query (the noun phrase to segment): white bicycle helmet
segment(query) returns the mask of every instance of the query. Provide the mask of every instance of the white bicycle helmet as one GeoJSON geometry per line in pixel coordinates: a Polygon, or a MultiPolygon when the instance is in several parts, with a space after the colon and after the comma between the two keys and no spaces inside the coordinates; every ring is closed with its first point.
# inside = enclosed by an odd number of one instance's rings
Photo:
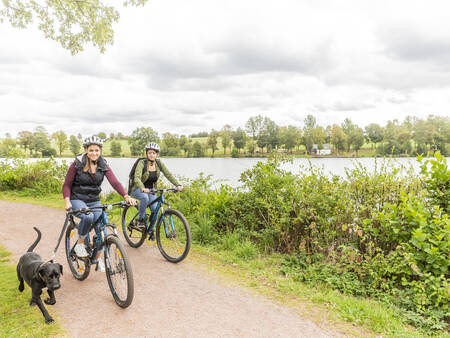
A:
{"type": "Polygon", "coordinates": [[[100,138],[94,135],[95,136],[91,136],[84,139],[83,143],[83,147],[85,148],[89,147],[89,146],[94,144],[100,146],[98,147],[102,147],[103,145],[103,140],[100,138]]]}
{"type": "Polygon", "coordinates": [[[145,147],[145,151],[147,152],[149,150],[153,150],[157,152],[158,154],[160,151],[160,147],[157,143],[153,142],[148,143],[145,147]]]}

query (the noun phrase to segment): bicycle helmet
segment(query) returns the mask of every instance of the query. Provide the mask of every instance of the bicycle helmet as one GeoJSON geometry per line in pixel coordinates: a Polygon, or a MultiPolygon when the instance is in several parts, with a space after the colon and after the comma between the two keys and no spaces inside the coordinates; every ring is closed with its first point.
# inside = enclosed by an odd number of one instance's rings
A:
{"type": "Polygon", "coordinates": [[[91,136],[84,139],[83,143],[83,147],[86,148],[93,144],[98,145],[101,149],[103,145],[103,140],[100,138],[94,135],[95,136],[91,136]]]}
{"type": "Polygon", "coordinates": [[[160,148],[158,144],[154,142],[152,142],[148,143],[145,147],[145,151],[147,152],[149,150],[153,150],[157,152],[158,154],[160,150],[160,148]]]}

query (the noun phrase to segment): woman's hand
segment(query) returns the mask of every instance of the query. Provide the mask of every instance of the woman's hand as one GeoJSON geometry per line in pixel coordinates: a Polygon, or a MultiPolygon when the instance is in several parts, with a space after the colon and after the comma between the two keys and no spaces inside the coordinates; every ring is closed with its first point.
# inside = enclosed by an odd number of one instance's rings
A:
{"type": "Polygon", "coordinates": [[[181,192],[183,190],[183,186],[181,185],[180,185],[176,187],[179,192],[181,192]]]}
{"type": "Polygon", "coordinates": [[[69,199],[66,199],[65,202],[65,210],[70,210],[72,207],[72,205],[69,199]]]}
{"type": "Polygon", "coordinates": [[[134,206],[137,204],[137,200],[133,198],[128,195],[125,195],[124,197],[126,202],[131,205],[134,206]]]}
{"type": "Polygon", "coordinates": [[[144,188],[143,190],[142,188],[142,192],[146,193],[150,193],[150,189],[148,188],[144,188]]]}

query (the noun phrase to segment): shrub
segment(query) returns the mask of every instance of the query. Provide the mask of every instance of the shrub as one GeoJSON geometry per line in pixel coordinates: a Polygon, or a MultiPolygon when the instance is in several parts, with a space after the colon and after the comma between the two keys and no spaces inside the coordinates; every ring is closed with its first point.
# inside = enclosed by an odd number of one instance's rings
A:
{"type": "Polygon", "coordinates": [[[26,189],[31,193],[51,193],[60,192],[68,167],[66,164],[58,165],[53,158],[46,160],[41,160],[33,162],[27,162],[21,159],[7,160],[0,161],[0,191],[4,191],[13,190],[17,191],[26,189]]]}

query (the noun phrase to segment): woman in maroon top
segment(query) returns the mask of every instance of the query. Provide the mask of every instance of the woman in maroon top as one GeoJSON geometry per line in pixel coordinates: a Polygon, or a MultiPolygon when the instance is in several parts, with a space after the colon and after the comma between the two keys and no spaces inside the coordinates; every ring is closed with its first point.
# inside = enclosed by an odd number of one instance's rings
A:
{"type": "MultiPolygon", "coordinates": [[[[78,209],[100,205],[100,199],[101,185],[105,176],[114,189],[131,205],[136,205],[136,200],[130,197],[115,176],[105,160],[101,155],[101,150],[104,142],[96,136],[92,136],[85,139],[83,143],[85,153],[78,156],[70,166],[66,176],[62,191],[65,202],[65,206],[66,210],[73,208],[78,209]]],[[[84,257],[88,256],[85,245],[85,239],[89,231],[91,224],[98,220],[102,212],[101,209],[94,209],[92,213],[88,214],[77,214],[76,216],[80,218],[80,222],[78,226],[78,241],[74,249],[75,253],[80,257],[84,257]]],[[[104,272],[104,264],[102,260],[98,260],[101,254],[101,250],[97,255],[98,265],[99,270],[104,272]]]]}

